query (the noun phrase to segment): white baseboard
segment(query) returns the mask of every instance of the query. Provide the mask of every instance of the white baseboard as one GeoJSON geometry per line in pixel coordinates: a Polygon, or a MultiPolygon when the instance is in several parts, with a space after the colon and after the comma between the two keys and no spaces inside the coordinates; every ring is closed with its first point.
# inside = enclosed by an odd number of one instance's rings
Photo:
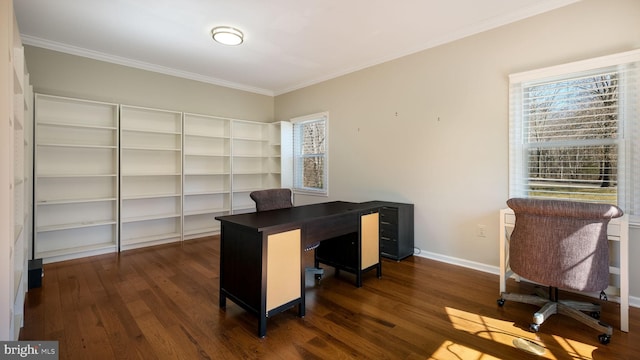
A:
{"type": "MultiPolygon", "coordinates": [[[[425,258],[442,262],[488,273],[496,275],[500,275],[499,266],[493,266],[477,262],[467,260],[448,256],[440,254],[425,251],[421,250],[420,253],[416,253],[413,255],[425,258]]],[[[640,308],[640,297],[629,296],[629,306],[637,308],[640,308]]]]}

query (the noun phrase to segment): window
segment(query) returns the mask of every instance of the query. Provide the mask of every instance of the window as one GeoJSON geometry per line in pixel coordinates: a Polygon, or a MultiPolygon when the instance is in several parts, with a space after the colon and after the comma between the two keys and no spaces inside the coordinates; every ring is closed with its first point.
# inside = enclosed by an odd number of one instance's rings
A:
{"type": "Polygon", "coordinates": [[[293,183],[293,190],[298,193],[304,193],[328,196],[328,113],[319,113],[293,119],[291,121],[293,125],[293,160],[294,164],[293,169],[294,176],[293,183]]]}
{"type": "Polygon", "coordinates": [[[554,198],[616,204],[629,214],[631,222],[640,223],[640,175],[639,95],[640,50],[544,69],[510,75],[510,197],[554,198]]]}

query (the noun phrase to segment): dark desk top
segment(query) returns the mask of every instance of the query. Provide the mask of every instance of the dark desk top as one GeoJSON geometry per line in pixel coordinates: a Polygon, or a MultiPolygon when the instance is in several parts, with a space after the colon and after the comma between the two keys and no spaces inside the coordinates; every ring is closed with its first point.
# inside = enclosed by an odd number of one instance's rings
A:
{"type": "Polygon", "coordinates": [[[381,207],[371,203],[358,203],[339,201],[299,206],[283,209],[222,216],[214,217],[221,222],[226,222],[255,229],[259,232],[310,221],[321,218],[327,218],[333,216],[343,215],[347,213],[357,213],[364,210],[375,209],[381,207]]]}

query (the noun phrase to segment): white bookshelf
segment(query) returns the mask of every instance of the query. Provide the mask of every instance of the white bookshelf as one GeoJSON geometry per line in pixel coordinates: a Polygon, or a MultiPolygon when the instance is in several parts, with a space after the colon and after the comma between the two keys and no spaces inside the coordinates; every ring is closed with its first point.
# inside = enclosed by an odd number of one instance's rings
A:
{"type": "Polygon", "coordinates": [[[37,94],[36,145],[36,256],[50,262],[197,238],[219,233],[220,227],[214,216],[255,211],[255,205],[249,196],[250,191],[287,185],[281,179],[291,166],[290,156],[281,156],[282,150],[290,146],[283,134],[291,131],[289,123],[265,123],[126,105],[122,105],[37,94]]]}
{"type": "Polygon", "coordinates": [[[28,109],[25,103],[25,91],[24,74],[24,54],[22,46],[13,48],[13,73],[14,77],[13,112],[13,213],[13,250],[12,254],[13,280],[13,288],[11,292],[13,299],[13,335],[16,340],[19,334],[19,330],[23,323],[24,314],[23,307],[25,293],[27,289],[27,271],[28,253],[27,244],[28,238],[26,234],[27,224],[26,214],[27,185],[28,179],[25,173],[25,149],[25,141],[27,141],[27,127],[25,115],[28,109]]]}
{"type": "Polygon", "coordinates": [[[267,144],[268,150],[268,164],[267,187],[272,188],[292,188],[293,184],[293,131],[291,122],[282,121],[271,123],[267,124],[268,132],[268,140],[267,144]]]}
{"type": "MultiPolygon", "coordinates": [[[[282,170],[288,171],[292,164],[290,157],[281,157],[282,145],[282,132],[291,131],[290,123],[265,123],[231,119],[184,113],[184,237],[188,239],[219,233],[219,222],[210,220],[215,216],[233,213],[242,213],[255,211],[255,205],[249,196],[251,191],[282,186],[282,170]]],[[[285,139],[285,147],[290,145],[285,139]]]]}
{"type": "Polygon", "coordinates": [[[184,167],[183,210],[184,220],[183,235],[186,240],[216,234],[220,231],[220,223],[214,220],[214,216],[229,214],[231,210],[231,120],[217,117],[187,113],[184,113],[184,167]]]}
{"type": "Polygon", "coordinates": [[[255,211],[255,203],[250,199],[249,195],[252,191],[267,188],[270,186],[268,179],[269,173],[269,151],[268,130],[267,123],[254,122],[241,120],[234,120],[231,125],[232,144],[231,148],[232,154],[231,160],[232,180],[232,197],[231,201],[232,207],[232,213],[243,213],[255,211]]]}
{"type": "Polygon", "coordinates": [[[0,239],[7,261],[3,261],[0,282],[2,289],[0,299],[1,317],[6,320],[0,328],[0,338],[6,340],[18,340],[20,329],[24,323],[24,308],[25,294],[28,288],[27,279],[29,248],[31,241],[31,207],[29,203],[32,188],[30,171],[32,158],[31,144],[32,126],[30,122],[33,112],[30,102],[32,98],[28,75],[25,64],[24,52],[13,10],[12,2],[4,0],[0,2],[0,12],[7,15],[8,21],[0,24],[0,31],[3,35],[0,40],[0,50],[2,54],[0,67],[4,69],[0,78],[0,83],[5,84],[5,91],[1,92],[0,112],[5,118],[4,125],[0,128],[4,141],[1,142],[0,161],[5,164],[2,179],[3,189],[0,195],[6,205],[0,211],[0,217],[3,221],[0,239]]]}
{"type": "Polygon", "coordinates": [[[43,258],[44,263],[117,251],[118,241],[118,130],[118,105],[114,104],[46,95],[35,94],[36,115],[35,120],[35,197],[34,201],[35,221],[35,233],[34,248],[35,258],[43,258]]]}
{"type": "Polygon", "coordinates": [[[124,105],[120,106],[120,250],[124,250],[182,240],[182,113],[178,112],[124,105]]]}
{"type": "MultiPolygon", "coordinates": [[[[24,82],[25,86],[24,99],[25,112],[24,127],[24,137],[23,141],[24,147],[24,153],[23,180],[24,186],[23,211],[24,217],[23,230],[25,242],[24,246],[26,250],[25,256],[27,260],[32,259],[33,233],[33,206],[34,180],[33,176],[34,154],[34,148],[33,144],[34,134],[34,97],[33,88],[30,84],[29,77],[25,64],[25,75],[24,82]]],[[[25,277],[25,283],[29,280],[25,277]]]]}

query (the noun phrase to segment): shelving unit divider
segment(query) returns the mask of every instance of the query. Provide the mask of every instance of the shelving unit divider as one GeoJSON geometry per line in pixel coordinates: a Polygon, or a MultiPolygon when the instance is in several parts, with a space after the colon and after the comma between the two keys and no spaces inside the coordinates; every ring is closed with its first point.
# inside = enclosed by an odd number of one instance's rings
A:
{"type": "Polygon", "coordinates": [[[34,172],[34,209],[35,215],[34,258],[42,258],[44,263],[118,251],[118,201],[119,191],[118,178],[119,174],[118,151],[119,143],[118,130],[118,105],[116,104],[41,94],[35,94],[35,119],[34,172]]]}
{"type": "Polygon", "coordinates": [[[220,226],[218,221],[214,220],[215,216],[229,214],[231,210],[231,126],[232,120],[219,117],[190,113],[184,113],[184,185],[183,206],[184,230],[183,238],[187,240],[220,233],[220,226]]]}
{"type": "Polygon", "coordinates": [[[269,187],[267,162],[269,157],[268,150],[268,124],[264,123],[241,120],[234,120],[231,127],[232,143],[231,147],[232,155],[231,160],[232,184],[231,188],[232,192],[231,201],[233,214],[255,211],[255,205],[249,196],[251,191],[263,189],[269,187]]]}
{"type": "Polygon", "coordinates": [[[182,241],[182,205],[183,187],[182,183],[183,163],[183,121],[181,112],[126,105],[120,105],[120,184],[121,188],[120,199],[120,234],[121,238],[119,251],[172,242],[182,241]]]}

